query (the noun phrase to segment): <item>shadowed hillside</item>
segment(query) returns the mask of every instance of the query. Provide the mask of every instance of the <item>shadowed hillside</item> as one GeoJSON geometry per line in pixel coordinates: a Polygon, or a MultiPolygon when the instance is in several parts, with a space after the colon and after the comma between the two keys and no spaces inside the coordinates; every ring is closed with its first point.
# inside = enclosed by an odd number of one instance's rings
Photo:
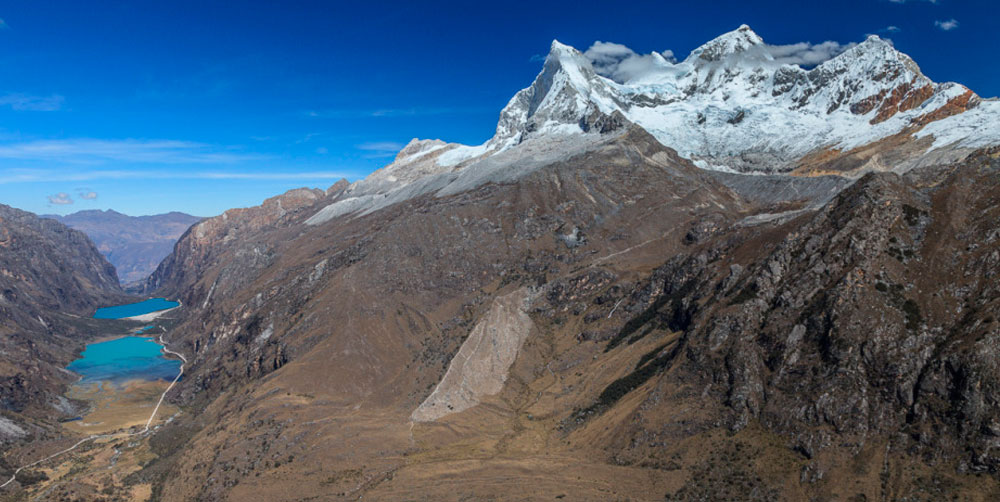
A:
{"type": "Polygon", "coordinates": [[[158,215],[133,217],[111,210],[85,210],[64,216],[46,215],[86,234],[93,240],[100,252],[115,266],[122,284],[126,285],[145,279],[172,250],[175,241],[192,225],[202,218],[178,212],[172,212],[158,215]]]}

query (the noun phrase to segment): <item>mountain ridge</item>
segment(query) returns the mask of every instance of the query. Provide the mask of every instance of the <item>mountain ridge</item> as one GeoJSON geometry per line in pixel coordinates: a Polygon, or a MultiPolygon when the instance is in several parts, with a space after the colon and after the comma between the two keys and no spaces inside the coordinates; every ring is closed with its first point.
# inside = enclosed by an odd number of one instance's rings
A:
{"type": "Polygon", "coordinates": [[[175,211],[155,215],[131,216],[112,210],[98,210],[84,210],[66,215],[43,215],[43,217],[54,219],[86,233],[95,243],[100,251],[117,268],[122,284],[133,284],[145,279],[172,250],[175,242],[190,225],[202,220],[202,218],[175,211]]]}
{"type": "Polygon", "coordinates": [[[1000,143],[1000,132],[988,125],[1000,119],[1000,102],[982,99],[961,84],[930,82],[913,60],[876,35],[809,69],[777,62],[760,36],[744,25],[697,48],[682,62],[672,63],[659,57],[659,71],[649,73],[634,84],[616,82],[598,74],[582,52],[554,40],[541,71],[530,86],[516,93],[500,113],[494,136],[478,147],[433,140],[412,139],[391,164],[350,185],[316,221],[345,214],[363,213],[428,192],[447,193],[441,178],[488,181],[508,178],[534,159],[556,160],[555,151],[572,156],[631,124],[642,129],[703,169],[733,172],[785,174],[797,176],[840,175],[854,180],[868,172],[891,169],[898,173],[930,163],[959,161],[977,148],[1000,143]]]}
{"type": "Polygon", "coordinates": [[[679,63],[653,58],[661,70],[628,85],[600,76],[583,53],[556,41],[538,77],[504,107],[493,142],[470,146],[414,138],[389,165],[356,182],[290,190],[253,207],[232,209],[192,225],[144,283],[144,292],[178,299],[184,305],[163,339],[186,356],[185,377],[166,398],[183,410],[149,439],[149,451],[112,445],[116,461],[73,464],[91,477],[57,482],[117,497],[143,485],[159,500],[749,500],[996,500],[1000,495],[1000,289],[994,280],[1000,267],[1000,146],[987,146],[999,121],[994,107],[957,84],[928,84],[916,64],[876,37],[810,70],[779,64],[761,38],[745,26],[711,41],[679,63]],[[796,150],[803,130],[820,138],[796,150]],[[847,143],[830,146],[821,139],[843,133],[847,143]]]}
{"type": "MultiPolygon", "coordinates": [[[[963,85],[951,83],[935,84],[922,74],[914,61],[875,34],[836,56],[808,70],[797,65],[777,63],[762,38],[745,25],[696,48],[683,62],[671,63],[660,57],[657,70],[634,83],[618,83],[597,74],[588,59],[578,50],[554,40],[541,72],[532,85],[517,93],[503,109],[494,136],[481,146],[449,145],[439,164],[454,165],[507,149],[533,135],[580,134],[579,123],[596,111],[607,115],[617,111],[652,134],[665,145],[698,162],[700,167],[746,171],[789,172],[800,158],[820,150],[851,150],[898,134],[919,132],[930,123],[941,124],[927,133],[940,136],[945,128],[968,127],[959,117],[962,112],[984,105],[984,101],[963,85]],[[740,163],[740,157],[760,156],[761,162],[740,163]],[[735,138],[731,140],[710,131],[717,129],[735,138]],[[768,162],[782,167],[762,167],[768,162]]],[[[981,127],[968,132],[965,146],[984,146],[1000,139],[996,133],[981,127]]],[[[1000,106],[987,102],[990,116],[1000,114],[1000,106]]]]}
{"type": "MultiPolygon", "coordinates": [[[[61,395],[65,388],[76,377],[63,369],[94,335],[89,320],[95,309],[128,298],[122,291],[114,268],[99,252],[85,234],[56,221],[0,204],[0,322],[0,445],[8,447],[26,439],[47,440],[65,434],[56,420],[74,417],[83,407],[82,403],[72,401],[61,395]]],[[[6,459],[0,458],[0,470],[7,468],[6,459]]]]}

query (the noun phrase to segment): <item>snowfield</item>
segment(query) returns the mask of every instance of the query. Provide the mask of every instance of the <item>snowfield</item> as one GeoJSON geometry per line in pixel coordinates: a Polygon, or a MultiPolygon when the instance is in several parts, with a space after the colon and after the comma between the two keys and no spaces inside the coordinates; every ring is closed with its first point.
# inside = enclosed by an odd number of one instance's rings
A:
{"type": "MultiPolygon", "coordinates": [[[[494,136],[481,145],[469,146],[434,140],[412,140],[390,165],[351,185],[339,199],[306,221],[313,226],[347,214],[363,215],[401,201],[429,193],[446,196],[486,183],[515,179],[545,164],[582,153],[604,141],[591,129],[616,116],[644,129],[660,142],[704,169],[751,174],[789,172],[808,154],[830,151],[846,152],[900,134],[912,134],[915,138],[934,137],[924,154],[937,150],[962,150],[1000,143],[1000,101],[982,99],[958,83],[935,83],[922,74],[915,61],[875,35],[811,69],[779,62],[761,38],[745,25],[696,48],[684,61],[673,63],[654,53],[650,58],[656,68],[629,81],[617,82],[599,74],[584,53],[554,40],[543,67],[531,86],[516,93],[501,112],[494,136]]],[[[891,167],[901,171],[919,164],[919,160],[891,167]]]]}

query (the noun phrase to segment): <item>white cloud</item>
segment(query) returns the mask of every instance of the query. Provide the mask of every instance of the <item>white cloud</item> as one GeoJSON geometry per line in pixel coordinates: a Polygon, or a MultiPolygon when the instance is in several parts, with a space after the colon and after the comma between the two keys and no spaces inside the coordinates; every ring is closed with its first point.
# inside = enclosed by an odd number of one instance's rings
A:
{"type": "Polygon", "coordinates": [[[363,156],[366,158],[382,158],[394,156],[406,145],[401,143],[389,141],[383,141],[379,142],[370,142],[356,145],[356,148],[363,151],[370,152],[363,156]]]}
{"type": "Polygon", "coordinates": [[[856,43],[843,44],[833,41],[827,41],[819,44],[813,44],[806,42],[784,45],[768,45],[768,50],[777,62],[781,63],[808,66],[814,66],[822,63],[854,47],[856,43]]]}
{"type": "Polygon", "coordinates": [[[891,33],[897,33],[902,31],[903,30],[899,27],[894,25],[891,25],[886,27],[881,30],[882,32],[891,33]]]}
{"type": "Polygon", "coordinates": [[[47,196],[48,200],[50,204],[59,205],[66,205],[73,204],[73,201],[69,194],[64,192],[59,193],[54,195],[47,196]]]}
{"type": "Polygon", "coordinates": [[[336,171],[308,171],[304,172],[288,171],[249,172],[245,171],[189,171],[167,170],[84,170],[74,169],[70,170],[44,169],[11,169],[0,172],[0,184],[43,182],[75,182],[99,180],[146,179],[198,179],[221,180],[323,180],[355,177],[355,173],[336,171]]]}
{"type": "Polygon", "coordinates": [[[960,22],[953,18],[945,21],[938,20],[934,22],[935,27],[943,31],[949,31],[959,28],[960,22]]]}
{"type": "Polygon", "coordinates": [[[153,163],[166,164],[227,164],[266,158],[259,155],[238,153],[199,143],[170,140],[134,140],[69,139],[65,140],[41,140],[25,142],[0,144],[0,159],[9,159],[80,164],[100,164],[110,162],[153,163]]]}
{"type": "Polygon", "coordinates": [[[93,191],[86,190],[82,190],[78,192],[78,196],[82,199],[89,200],[97,200],[98,196],[97,192],[93,191]]]}
{"type": "Polygon", "coordinates": [[[37,96],[21,93],[9,93],[4,95],[0,95],[0,106],[7,106],[16,111],[55,111],[60,109],[64,101],[64,97],[60,95],[41,96],[37,96]]]}
{"type": "Polygon", "coordinates": [[[626,58],[637,55],[633,50],[622,44],[608,42],[596,41],[583,53],[592,63],[595,67],[600,66],[613,65],[626,58]]]}
{"type": "Polygon", "coordinates": [[[621,83],[657,73],[670,71],[663,61],[675,64],[676,60],[673,51],[667,50],[657,54],[652,54],[641,55],[624,45],[618,43],[597,41],[583,53],[591,62],[596,72],[601,75],[621,83]]]}
{"type": "MultiPolygon", "coordinates": [[[[674,53],[668,50],[655,54],[641,55],[624,45],[616,43],[598,41],[583,53],[591,62],[596,72],[619,83],[623,83],[658,73],[668,74],[677,71],[674,65],[677,61],[674,53]]],[[[818,44],[804,42],[786,45],[767,45],[766,49],[778,63],[794,64],[805,66],[814,66],[822,63],[857,45],[856,43],[843,44],[833,41],[828,41],[818,44]]],[[[889,27],[887,31],[900,30],[896,27],[889,27]]]]}
{"type": "Polygon", "coordinates": [[[412,107],[408,108],[389,108],[353,109],[308,110],[301,113],[306,116],[312,118],[385,118],[448,115],[465,115],[493,111],[482,107],[412,107]]]}

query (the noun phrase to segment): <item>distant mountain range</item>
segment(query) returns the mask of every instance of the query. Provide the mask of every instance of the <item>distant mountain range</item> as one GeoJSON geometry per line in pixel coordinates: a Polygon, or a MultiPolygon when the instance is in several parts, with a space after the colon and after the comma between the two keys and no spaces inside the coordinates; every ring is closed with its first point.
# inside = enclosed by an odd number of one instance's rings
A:
{"type": "Polygon", "coordinates": [[[387,166],[362,180],[321,189],[300,189],[197,223],[148,279],[144,293],[179,299],[186,308],[167,338],[190,362],[176,402],[206,411],[178,418],[167,429],[200,431],[144,474],[164,476],[162,500],[327,499],[332,492],[370,500],[883,500],[995,499],[1000,490],[1000,353],[999,220],[1000,107],[958,84],[935,84],[888,42],[874,36],[811,70],[779,62],[759,36],[745,26],[702,45],[679,64],[661,60],[639,80],[617,81],[601,75],[583,53],[555,41],[538,77],[501,111],[495,136],[478,147],[415,139],[387,166]]]}
{"type": "Polygon", "coordinates": [[[44,215],[43,217],[57,220],[74,229],[82,231],[92,239],[99,250],[115,267],[122,285],[144,280],[172,250],[175,242],[191,225],[203,218],[178,212],[146,216],[131,216],[111,210],[84,210],[64,216],[52,215],[44,215]]]}
{"type": "MultiPolygon", "coordinates": [[[[184,377],[165,398],[183,411],[156,429],[145,450],[114,441],[95,444],[88,457],[49,483],[21,475],[11,487],[37,499],[64,485],[97,499],[129,499],[145,484],[157,500],[684,500],[999,500],[1000,473],[1000,101],[981,98],[959,84],[934,84],[888,42],[874,36],[811,70],[780,62],[758,35],[745,26],[702,45],[679,64],[661,58],[639,79],[620,81],[604,76],[583,53],[555,41],[538,77],[501,111],[495,136],[478,147],[415,139],[389,165],[354,183],[343,180],[325,190],[300,188],[212,218],[161,222],[97,210],[59,219],[88,233],[111,260],[121,264],[126,244],[181,238],[141,287],[143,293],[182,302],[162,339],[186,358],[184,377]]],[[[83,238],[49,221],[47,242],[28,241],[24,214],[0,214],[0,312],[40,332],[53,316],[25,309],[30,291],[56,291],[50,308],[76,314],[89,305],[62,304],[109,275],[89,242],[48,249],[42,244],[83,238]]],[[[49,373],[30,372],[35,331],[27,331],[10,362],[0,397],[19,392],[7,436],[12,454],[0,455],[0,475],[57,447],[31,443],[45,414],[21,412],[52,397],[27,394],[49,373]]],[[[149,265],[160,261],[152,252],[134,251],[149,265]]]]}
{"type": "Polygon", "coordinates": [[[916,167],[961,160],[978,148],[1000,144],[1000,100],[983,98],[961,84],[931,82],[910,57],[896,50],[890,42],[874,35],[843,53],[811,69],[779,62],[763,39],[745,25],[698,47],[682,62],[672,63],[654,54],[651,69],[630,80],[619,82],[601,75],[589,58],[576,49],[554,40],[541,71],[531,85],[516,93],[501,112],[494,136],[481,145],[465,145],[433,139],[413,139],[390,164],[348,187],[340,198],[307,223],[316,224],[350,213],[366,214],[431,192],[439,196],[455,194],[492,182],[510,182],[540,168],[591,151],[602,136],[631,127],[640,128],[696,166],[709,171],[756,174],[789,174],[800,177],[833,174],[855,179],[869,172],[890,171],[901,173],[916,167]]]}

